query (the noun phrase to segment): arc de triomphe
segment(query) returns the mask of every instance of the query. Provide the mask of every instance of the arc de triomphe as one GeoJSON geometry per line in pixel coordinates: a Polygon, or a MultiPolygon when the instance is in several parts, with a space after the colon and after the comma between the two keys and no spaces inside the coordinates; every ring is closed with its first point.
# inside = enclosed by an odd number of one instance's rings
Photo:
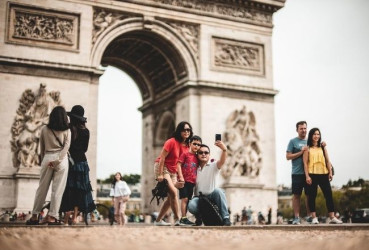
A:
{"type": "MultiPolygon", "coordinates": [[[[284,6],[284,0],[82,0],[1,0],[0,5],[0,113],[2,120],[0,131],[0,210],[29,211],[32,206],[39,173],[38,141],[40,127],[47,122],[48,114],[53,106],[61,104],[68,110],[77,103],[85,107],[91,136],[88,156],[93,184],[96,188],[97,102],[99,78],[104,72],[102,66],[111,65],[123,70],[131,76],[141,92],[143,104],[140,108],[143,120],[142,163],[142,185],[143,213],[158,209],[149,203],[154,182],[152,167],[154,160],[159,153],[165,140],[179,121],[186,120],[192,124],[196,135],[200,135],[207,144],[213,145],[214,133],[221,133],[228,147],[229,156],[221,180],[233,213],[239,212],[245,206],[251,205],[253,209],[265,213],[270,206],[276,212],[277,200],[275,157],[274,99],[277,91],[273,89],[272,46],[273,13],[284,6]]],[[[217,158],[219,152],[212,146],[212,157],[217,158]]],[[[123,110],[131,107],[118,107],[123,110]]]]}

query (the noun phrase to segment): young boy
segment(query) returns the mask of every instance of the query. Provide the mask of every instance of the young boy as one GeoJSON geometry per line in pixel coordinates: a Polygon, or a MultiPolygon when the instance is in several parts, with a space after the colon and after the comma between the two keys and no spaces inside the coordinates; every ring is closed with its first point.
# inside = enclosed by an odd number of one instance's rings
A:
{"type": "Polygon", "coordinates": [[[190,225],[194,225],[194,223],[189,220],[186,216],[187,212],[187,206],[190,199],[192,198],[194,189],[196,182],[198,163],[197,152],[200,147],[202,143],[202,139],[198,136],[194,135],[190,140],[190,148],[188,152],[182,153],[178,161],[177,167],[179,176],[183,176],[183,180],[179,179],[181,181],[185,180],[184,187],[179,189],[179,196],[181,200],[181,209],[182,217],[180,221],[181,224],[190,225]]]}

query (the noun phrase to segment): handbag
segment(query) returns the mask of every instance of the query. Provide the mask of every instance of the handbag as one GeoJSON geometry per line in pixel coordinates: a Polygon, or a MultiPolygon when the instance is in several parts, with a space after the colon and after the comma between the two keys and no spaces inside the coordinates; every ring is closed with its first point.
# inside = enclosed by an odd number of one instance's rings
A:
{"type": "MultiPolygon", "coordinates": [[[[328,165],[327,162],[328,164],[327,159],[325,155],[325,150],[323,146],[322,145],[323,154],[326,161],[327,168],[328,166],[328,165]]],[[[330,163],[330,164],[332,168],[332,175],[336,174],[335,173],[334,168],[331,162],[330,163]]]]}
{"type": "Polygon", "coordinates": [[[223,221],[219,208],[216,204],[205,195],[203,195],[200,191],[198,198],[199,196],[198,207],[200,215],[200,216],[205,226],[221,226],[224,224],[223,221]]]}
{"type": "Polygon", "coordinates": [[[158,206],[161,198],[164,202],[164,198],[167,197],[168,191],[169,190],[168,185],[168,181],[165,179],[164,178],[162,182],[157,182],[157,183],[154,189],[152,189],[152,194],[153,196],[150,202],[151,203],[156,197],[157,203],[158,206]]]}
{"type": "MultiPolygon", "coordinates": [[[[67,155],[69,166],[69,167],[73,166],[75,162],[74,161],[69,152],[70,151],[67,151],[67,155]]],[[[52,129],[51,130],[59,144],[60,144],[61,147],[65,147],[64,146],[56,135],[52,129]]]]}

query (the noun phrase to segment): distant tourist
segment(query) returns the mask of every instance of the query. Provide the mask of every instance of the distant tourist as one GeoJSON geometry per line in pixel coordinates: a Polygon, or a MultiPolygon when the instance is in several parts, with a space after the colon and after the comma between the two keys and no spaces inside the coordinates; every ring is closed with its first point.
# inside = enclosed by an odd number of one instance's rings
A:
{"type": "Polygon", "coordinates": [[[178,191],[176,187],[180,188],[183,187],[183,176],[179,176],[180,181],[182,181],[182,186],[177,185],[177,174],[178,170],[177,165],[179,157],[183,152],[188,152],[189,146],[189,140],[193,135],[192,128],[190,124],[185,121],[181,121],[177,126],[173,134],[170,139],[165,142],[162,150],[159,157],[156,160],[154,166],[155,177],[157,181],[161,182],[165,179],[167,180],[169,189],[168,194],[168,198],[164,202],[161,208],[158,216],[154,222],[154,225],[159,226],[168,226],[172,224],[164,221],[163,218],[166,214],[169,208],[171,208],[174,214],[175,226],[184,225],[180,223],[180,219],[178,203],[178,191]]]}
{"type": "Polygon", "coordinates": [[[332,169],[329,158],[328,152],[326,147],[321,145],[321,134],[319,128],[312,128],[309,132],[307,143],[308,149],[304,151],[303,160],[304,164],[304,168],[309,197],[308,199],[309,203],[309,206],[313,220],[312,219],[312,224],[319,224],[318,218],[316,216],[316,212],[315,201],[317,194],[317,189],[318,184],[323,193],[326,201],[326,204],[330,219],[329,223],[334,224],[342,224],[342,221],[335,217],[334,209],[334,205],[332,196],[332,192],[330,182],[333,178],[332,169]]]}
{"type": "Polygon", "coordinates": [[[114,206],[114,215],[115,219],[119,225],[123,226],[126,222],[125,215],[126,204],[130,197],[131,191],[127,184],[123,179],[121,173],[117,172],[114,177],[114,179],[112,183],[112,187],[110,193],[114,206]]]}
{"type": "MultiPolygon", "coordinates": [[[[198,151],[199,167],[197,171],[197,175],[195,191],[195,195],[199,195],[200,191],[204,196],[205,195],[218,206],[223,222],[224,226],[231,226],[230,217],[228,209],[227,201],[224,190],[217,187],[217,179],[221,169],[225,162],[227,154],[227,149],[223,142],[219,140],[215,141],[215,145],[221,149],[222,151],[219,161],[210,160],[210,149],[206,144],[202,144],[198,151]]],[[[191,213],[195,215],[196,219],[196,225],[202,225],[201,216],[198,208],[199,198],[195,197],[188,203],[188,208],[191,213]]]]}
{"type": "Polygon", "coordinates": [[[181,173],[185,182],[184,187],[179,189],[179,197],[181,201],[181,211],[182,217],[180,223],[187,225],[192,225],[196,224],[192,222],[186,217],[188,203],[191,199],[193,195],[194,189],[196,183],[198,164],[197,152],[200,147],[202,143],[202,139],[198,136],[194,136],[189,139],[190,145],[189,151],[182,153],[179,159],[178,164],[178,171],[181,171],[181,173]]]}
{"type": "Polygon", "coordinates": [[[68,119],[65,109],[60,106],[56,106],[51,112],[49,118],[49,123],[41,129],[40,141],[41,159],[42,159],[39,185],[36,192],[32,213],[32,217],[25,223],[28,225],[35,225],[39,224],[38,216],[45,202],[45,199],[49,189],[50,184],[52,183],[50,207],[48,215],[44,217],[40,223],[52,225],[61,223],[57,218],[68,174],[68,160],[66,156],[70,146],[71,136],[69,129],[68,119]]]}
{"type": "Polygon", "coordinates": [[[69,166],[69,170],[68,177],[61,205],[60,211],[65,213],[64,223],[67,223],[70,218],[71,211],[74,211],[72,216],[71,223],[73,225],[77,223],[77,218],[78,212],[88,213],[94,210],[96,207],[93,200],[92,193],[92,187],[90,181],[89,174],[90,170],[85,153],[87,152],[89,143],[90,133],[86,125],[87,119],[84,115],[84,108],[80,105],[75,105],[70,112],[67,113],[70,118],[71,144],[69,151],[74,163],[73,165],[69,166]]]}

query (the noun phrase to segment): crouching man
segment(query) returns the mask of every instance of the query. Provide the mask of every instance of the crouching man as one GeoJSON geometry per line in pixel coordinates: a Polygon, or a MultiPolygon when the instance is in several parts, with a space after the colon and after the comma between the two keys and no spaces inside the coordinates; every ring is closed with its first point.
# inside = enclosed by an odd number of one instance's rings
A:
{"type": "MultiPolygon", "coordinates": [[[[227,150],[226,147],[222,141],[218,140],[214,144],[222,150],[220,160],[216,161],[209,161],[210,157],[210,150],[208,146],[203,143],[198,151],[198,155],[199,165],[197,172],[197,176],[195,190],[195,195],[198,196],[200,192],[205,195],[218,206],[221,215],[225,226],[229,226],[231,225],[229,217],[227,202],[225,194],[223,190],[217,187],[217,178],[220,172],[221,168],[225,162],[227,154],[227,150]]],[[[188,208],[189,212],[195,215],[196,219],[196,225],[200,225],[203,223],[200,219],[198,207],[199,197],[195,197],[189,201],[188,208]]]]}

